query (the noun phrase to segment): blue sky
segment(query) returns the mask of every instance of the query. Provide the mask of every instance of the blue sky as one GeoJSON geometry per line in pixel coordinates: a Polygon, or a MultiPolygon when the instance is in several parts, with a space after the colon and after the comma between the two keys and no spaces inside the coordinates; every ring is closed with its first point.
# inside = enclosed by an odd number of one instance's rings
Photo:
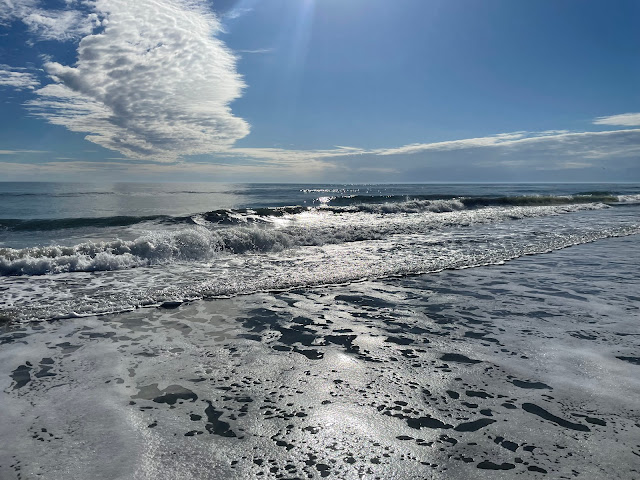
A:
{"type": "Polygon", "coordinates": [[[497,181],[640,181],[640,2],[471,0],[223,0],[219,1],[145,0],[1,0],[0,13],[0,174],[6,180],[182,180],[330,182],[497,181]]]}

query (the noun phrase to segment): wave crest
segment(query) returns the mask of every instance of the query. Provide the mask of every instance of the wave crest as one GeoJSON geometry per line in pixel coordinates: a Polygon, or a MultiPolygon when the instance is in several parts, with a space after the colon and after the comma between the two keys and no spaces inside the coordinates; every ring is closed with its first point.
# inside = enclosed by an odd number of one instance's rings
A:
{"type": "Polygon", "coordinates": [[[291,206],[221,209],[184,216],[153,215],[149,216],[119,216],[92,218],[31,219],[0,219],[0,231],[47,231],[73,229],[92,227],[97,228],[124,227],[147,223],[187,225],[234,225],[271,223],[276,218],[295,216],[309,211],[323,211],[337,213],[359,213],[388,214],[405,213],[409,214],[430,212],[437,213],[467,210],[476,210],[491,207],[513,207],[578,205],[592,203],[640,203],[640,195],[614,195],[607,192],[591,192],[582,194],[562,196],[542,196],[462,197],[435,195],[349,195],[317,198],[314,202],[314,206],[296,205],[291,206]]]}
{"type": "MultiPolygon", "coordinates": [[[[477,210],[451,209],[460,208],[459,204],[449,203],[444,206],[437,204],[430,204],[440,215],[422,215],[414,218],[403,215],[392,215],[373,217],[366,213],[376,213],[375,209],[355,215],[348,213],[336,213],[323,216],[316,221],[305,225],[293,224],[283,228],[277,228],[270,224],[236,225],[222,227],[215,225],[191,225],[175,230],[154,231],[129,241],[119,239],[105,242],[87,242],[72,246],[45,246],[20,249],[0,248],[0,275],[5,276],[91,271],[114,270],[177,262],[201,262],[212,261],[219,254],[238,254],[268,252],[278,252],[286,249],[303,246],[314,246],[370,240],[388,239],[395,235],[427,233],[436,230],[465,227],[472,224],[499,222],[530,217],[554,215],[580,210],[603,208],[602,205],[594,204],[566,206],[492,208],[477,210]]],[[[401,212],[407,212],[407,207],[403,206],[401,212]]],[[[422,208],[422,204],[417,204],[416,208],[422,208]]]]}

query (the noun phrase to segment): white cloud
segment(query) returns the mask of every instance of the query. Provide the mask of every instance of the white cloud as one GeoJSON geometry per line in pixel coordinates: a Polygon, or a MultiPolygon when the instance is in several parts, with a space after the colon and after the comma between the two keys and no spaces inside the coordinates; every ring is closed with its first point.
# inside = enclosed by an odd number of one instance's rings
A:
{"type": "Polygon", "coordinates": [[[28,89],[32,90],[39,86],[40,84],[35,75],[24,71],[21,69],[14,68],[7,65],[0,64],[0,87],[11,87],[17,89],[28,89]]]}
{"type": "Polygon", "coordinates": [[[510,147],[505,153],[513,154],[533,153],[539,156],[549,156],[557,158],[587,158],[591,159],[600,158],[626,158],[640,154],[640,129],[626,129],[624,130],[616,130],[596,132],[572,132],[553,135],[534,136],[506,142],[501,146],[510,147]]]}
{"type": "Polygon", "coordinates": [[[37,153],[35,154],[44,153],[48,153],[47,151],[35,150],[26,150],[20,149],[18,150],[0,150],[0,155],[6,155],[27,154],[32,154],[37,153]]]}
{"type": "Polygon", "coordinates": [[[593,123],[599,125],[627,126],[640,126],[640,113],[627,113],[615,115],[599,117],[594,120],[593,123]]]}
{"type": "MultiPolygon", "coordinates": [[[[47,5],[37,0],[0,0],[0,23],[7,23],[18,20],[23,22],[37,40],[56,40],[63,41],[75,39],[88,34],[96,27],[102,25],[102,21],[94,14],[88,14],[82,10],[70,8],[64,9],[47,9],[42,7],[47,5]]],[[[80,3],[90,5],[92,0],[86,0],[82,2],[67,2],[67,7],[80,3]]],[[[80,7],[85,5],[76,5],[80,7]]]]}
{"type": "Polygon", "coordinates": [[[387,149],[365,149],[342,146],[324,150],[290,150],[275,148],[242,148],[230,149],[212,158],[209,162],[161,163],[115,158],[108,162],[66,161],[52,161],[22,164],[15,161],[0,164],[0,169],[9,177],[19,179],[32,178],[107,178],[115,180],[128,179],[168,179],[242,181],[533,181],[557,181],[594,180],[594,174],[601,181],[632,181],[640,179],[640,167],[637,160],[640,156],[640,129],[625,129],[601,132],[517,132],[477,138],[425,144],[387,149]]]}
{"type": "Polygon", "coordinates": [[[19,18],[24,15],[30,10],[35,10],[38,4],[38,0],[0,0],[0,23],[7,23],[19,18]]]}
{"type": "Polygon", "coordinates": [[[78,46],[78,62],[72,67],[55,62],[47,62],[44,67],[55,83],[36,91],[39,97],[27,103],[33,114],[77,132],[88,132],[86,139],[132,158],[171,161],[183,155],[201,154],[225,150],[250,131],[245,121],[232,115],[229,103],[240,96],[245,84],[235,70],[236,58],[215,35],[220,32],[220,23],[215,17],[193,2],[178,0],[96,0],[94,4],[96,16],[106,25],[102,32],[84,37],[78,46]]]}
{"type": "Polygon", "coordinates": [[[416,144],[411,144],[395,148],[377,149],[370,152],[377,155],[388,155],[411,154],[427,151],[441,151],[458,150],[471,148],[497,146],[507,142],[523,138],[526,134],[523,132],[517,132],[513,133],[505,133],[491,136],[450,141],[416,144]]]}
{"type": "Polygon", "coordinates": [[[35,10],[37,11],[28,14],[21,18],[32,33],[36,35],[42,40],[59,40],[61,41],[75,39],[91,33],[96,25],[90,17],[76,10],[53,11],[35,10]]]}
{"type": "Polygon", "coordinates": [[[353,147],[338,147],[333,149],[317,150],[299,150],[275,148],[234,148],[224,153],[229,156],[249,158],[260,161],[264,161],[286,163],[297,163],[303,161],[311,161],[326,158],[350,156],[366,153],[371,153],[371,151],[353,147]]]}
{"type": "Polygon", "coordinates": [[[210,163],[191,163],[186,166],[180,163],[134,163],[124,159],[116,159],[108,164],[101,162],[94,162],[57,158],[56,160],[38,163],[0,162],[0,168],[8,179],[38,178],[63,179],[95,178],[119,180],[125,179],[175,179],[182,175],[187,175],[190,180],[218,180],[222,178],[229,181],[241,181],[248,178],[258,181],[281,181],[285,179],[294,180],[302,178],[314,178],[327,171],[336,170],[336,166],[328,162],[302,162],[292,167],[290,163],[267,162],[258,164],[210,163]]]}
{"type": "Polygon", "coordinates": [[[640,129],[626,129],[598,132],[570,132],[563,130],[556,130],[540,132],[523,132],[503,133],[490,136],[439,142],[410,144],[391,148],[369,149],[344,146],[321,150],[293,150],[273,148],[233,148],[228,154],[249,158],[283,162],[358,156],[375,157],[402,156],[407,158],[430,154],[442,156],[445,152],[491,152],[495,154],[517,156],[519,152],[534,152],[540,156],[550,155],[569,156],[587,158],[624,157],[640,153],[640,129]]]}
{"type": "Polygon", "coordinates": [[[223,15],[223,20],[232,20],[236,19],[253,11],[253,8],[249,7],[237,7],[230,10],[223,15]]]}
{"type": "Polygon", "coordinates": [[[262,48],[260,49],[245,49],[235,50],[239,53],[256,54],[264,54],[271,53],[275,50],[272,48],[262,48]]]}
{"type": "MultiPolygon", "coordinates": [[[[573,172],[560,177],[563,173],[585,170],[598,171],[599,177],[614,181],[638,179],[639,172],[637,160],[640,156],[640,129],[625,129],[600,132],[521,132],[500,134],[486,137],[413,145],[387,149],[367,149],[343,146],[321,150],[292,150],[277,148],[234,148],[221,152],[208,162],[156,163],[115,158],[108,162],[46,162],[37,174],[75,175],[92,174],[113,178],[145,178],[145,176],[169,179],[182,175],[191,179],[212,179],[230,181],[275,181],[286,179],[291,181],[352,180],[413,181],[438,180],[442,181],[495,179],[530,181],[537,171],[543,173],[534,180],[569,180],[573,172]]],[[[20,168],[15,163],[13,174],[18,175],[20,168]]],[[[10,167],[3,163],[3,171],[10,167]]]]}

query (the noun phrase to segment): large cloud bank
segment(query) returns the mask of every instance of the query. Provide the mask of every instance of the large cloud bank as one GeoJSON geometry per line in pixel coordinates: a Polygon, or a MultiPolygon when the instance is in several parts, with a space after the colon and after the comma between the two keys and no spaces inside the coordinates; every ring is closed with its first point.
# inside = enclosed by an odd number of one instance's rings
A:
{"type": "MultiPolygon", "coordinates": [[[[15,6],[11,12],[14,17],[19,18],[42,39],[52,39],[61,29],[76,33],[90,29],[92,33],[81,37],[78,47],[77,63],[71,67],[50,60],[43,65],[53,82],[36,91],[37,98],[26,103],[33,114],[77,132],[86,132],[88,140],[131,158],[160,161],[174,161],[181,156],[208,153],[226,150],[236,141],[250,133],[248,124],[231,113],[229,104],[241,95],[244,84],[236,69],[236,58],[215,35],[220,32],[221,26],[217,18],[198,3],[179,0],[99,0],[79,3],[74,7],[85,9],[53,12],[21,9],[15,6]]],[[[59,34],[57,40],[66,40],[65,35],[59,34]]]]}

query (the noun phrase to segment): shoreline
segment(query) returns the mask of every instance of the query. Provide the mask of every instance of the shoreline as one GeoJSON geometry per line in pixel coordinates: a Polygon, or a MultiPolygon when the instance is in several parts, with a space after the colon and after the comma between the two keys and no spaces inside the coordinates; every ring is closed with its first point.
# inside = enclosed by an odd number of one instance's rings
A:
{"type": "MultiPolygon", "coordinates": [[[[419,269],[410,260],[406,266],[401,262],[394,268],[389,268],[385,263],[393,258],[380,259],[374,266],[374,273],[367,276],[353,277],[352,271],[358,269],[358,260],[347,262],[349,268],[342,275],[334,273],[328,278],[322,268],[317,267],[314,272],[298,269],[295,281],[283,280],[282,276],[276,278],[268,271],[261,280],[256,280],[254,276],[242,278],[243,288],[238,287],[239,278],[229,283],[216,284],[200,280],[182,286],[182,273],[172,274],[175,285],[162,288],[153,287],[148,289],[133,288],[126,292],[102,298],[103,307],[89,306],[92,310],[87,313],[81,311],[88,305],[74,304],[78,308],[62,313],[53,313],[52,308],[61,308],[60,305],[33,308],[29,307],[29,316],[22,317],[20,313],[30,303],[35,303],[43,294],[51,304],[57,296],[69,297],[67,292],[55,292],[57,282],[51,281],[69,275],[74,275],[67,280],[79,286],[84,281],[88,288],[86,292],[79,291],[87,304],[92,292],[100,288],[100,277],[94,276],[119,272],[132,286],[141,280],[140,275],[148,268],[157,270],[161,265],[91,272],[64,272],[55,275],[11,276],[5,278],[16,279],[15,285],[9,284],[5,292],[12,297],[20,297],[18,303],[22,306],[12,306],[1,311],[0,320],[7,319],[11,322],[26,323],[41,321],[55,321],[126,313],[146,308],[172,308],[195,301],[225,299],[263,293],[275,294],[302,289],[347,286],[354,283],[435,274],[443,272],[497,266],[528,256],[535,256],[609,239],[638,235],[637,226],[621,228],[618,232],[608,232],[595,235],[590,234],[557,243],[526,248],[519,252],[499,253],[487,256],[482,249],[471,253],[477,263],[459,265],[460,260],[444,266],[437,260],[431,259],[419,269]],[[25,296],[24,285],[31,281],[44,284],[43,289],[29,289],[34,293],[25,296]],[[114,310],[113,303],[122,305],[114,310]],[[123,295],[128,301],[121,304],[123,295]],[[94,308],[107,309],[102,311],[94,308]]],[[[332,259],[332,270],[339,271],[344,261],[344,255],[350,256],[350,244],[326,245],[312,248],[345,248],[343,255],[332,259]]],[[[202,275],[208,274],[208,264],[203,264],[206,268],[195,269],[202,275]]],[[[67,310],[72,305],[63,305],[67,310]]],[[[360,275],[365,275],[364,271],[358,271],[360,275]]],[[[217,274],[224,278],[223,272],[217,274]]]]}
{"type": "Polygon", "coordinates": [[[288,478],[292,477],[381,478],[511,478],[515,472],[528,478],[568,476],[575,478],[627,478],[632,475],[637,446],[640,382],[635,379],[640,347],[637,332],[640,278],[629,258],[638,258],[638,236],[602,240],[534,256],[524,256],[500,265],[301,289],[195,302],[172,309],[149,309],[24,326],[0,335],[0,395],[7,411],[0,424],[0,477],[13,478],[41,474],[46,478],[288,478]]]}

